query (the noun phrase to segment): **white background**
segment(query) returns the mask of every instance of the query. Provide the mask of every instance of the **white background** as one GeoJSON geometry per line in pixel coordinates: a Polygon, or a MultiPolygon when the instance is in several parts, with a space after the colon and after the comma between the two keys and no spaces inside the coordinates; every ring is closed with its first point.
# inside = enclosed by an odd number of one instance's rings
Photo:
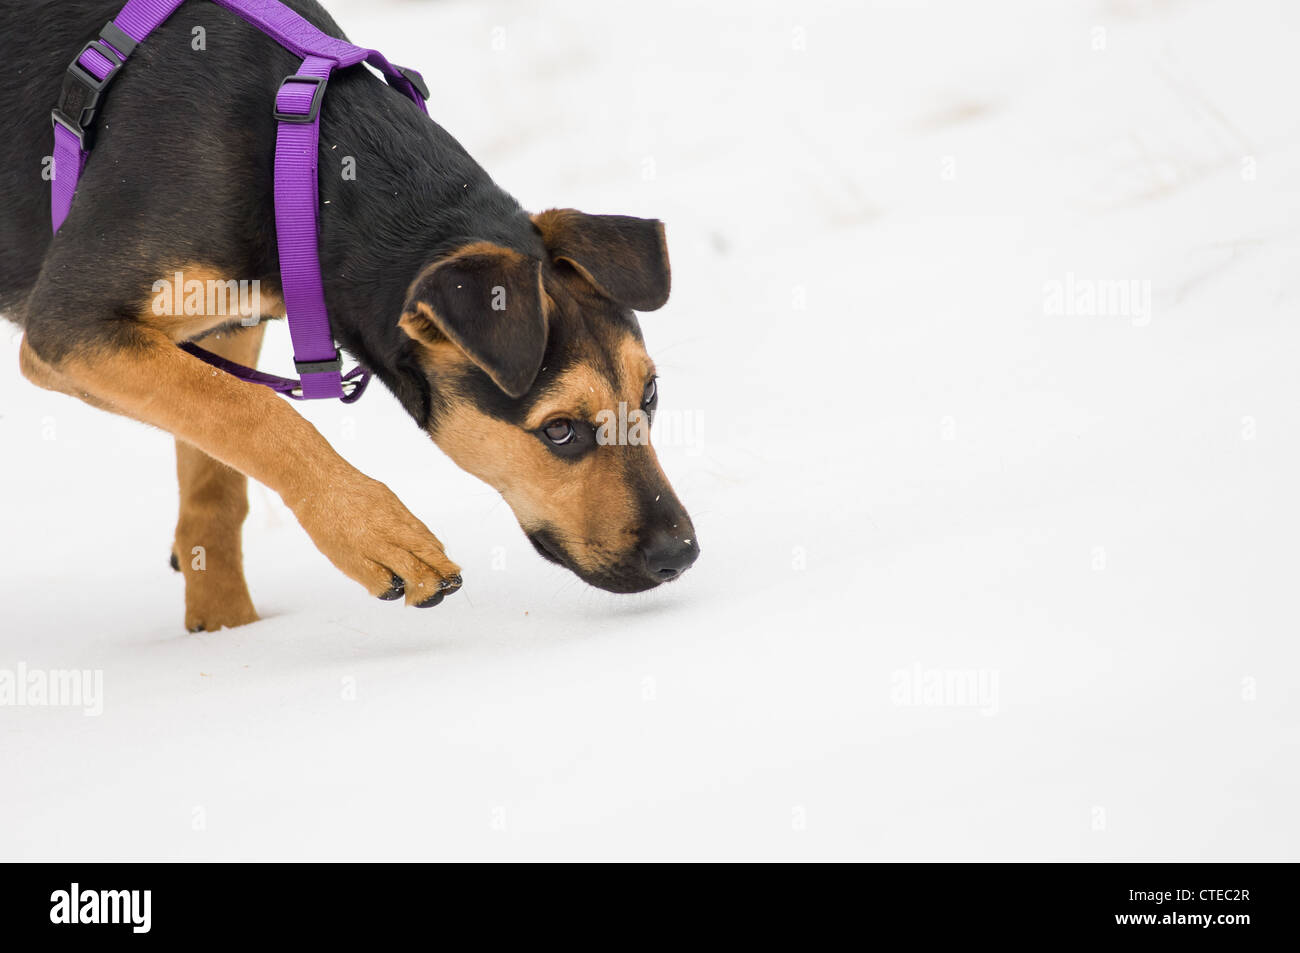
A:
{"type": "MultiPolygon", "coordinates": [[[[446,461],[378,387],[358,406],[314,405],[304,411],[351,462],[393,487],[465,567],[465,590],[430,612],[377,602],[329,566],[272,493],[255,486],[245,544],[251,589],[264,621],[241,630],[185,634],[181,578],[166,567],[176,505],[171,438],[33,387],[17,374],[18,332],[0,332],[0,667],[103,669],[104,715],[55,708],[0,708],[0,859],[421,858],[1296,859],[1300,849],[1296,640],[1300,257],[1300,6],[1284,2],[878,3],[332,2],[350,37],[426,72],[433,114],[529,209],[568,206],[664,218],[675,268],[673,301],[641,322],[662,374],[662,413],[681,425],[660,456],[697,525],[704,556],[683,581],[639,597],[597,593],[534,555],[500,499],[446,461]],[[1067,278],[1150,282],[1148,315],[1049,315],[1044,289],[1067,278]],[[969,671],[997,687],[983,706],[946,693],[908,705],[899,679],[969,671]]],[[[275,328],[261,366],[287,368],[287,334],[275,328]]]]}

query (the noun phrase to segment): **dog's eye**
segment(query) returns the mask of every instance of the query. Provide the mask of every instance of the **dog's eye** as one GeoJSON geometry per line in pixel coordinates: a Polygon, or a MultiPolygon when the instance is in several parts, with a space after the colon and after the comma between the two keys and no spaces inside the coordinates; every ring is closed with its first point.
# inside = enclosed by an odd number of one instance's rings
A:
{"type": "Polygon", "coordinates": [[[653,378],[646,384],[643,395],[642,407],[648,409],[654,404],[657,398],[657,379],[653,378]]]}
{"type": "Polygon", "coordinates": [[[543,425],[536,433],[539,440],[548,448],[551,453],[565,460],[575,461],[585,456],[597,446],[596,432],[592,426],[584,421],[565,418],[556,418],[543,425]]]}
{"type": "Polygon", "coordinates": [[[542,432],[548,441],[557,446],[561,446],[571,443],[576,437],[577,433],[571,421],[567,419],[557,419],[548,423],[542,428],[542,432]]]}

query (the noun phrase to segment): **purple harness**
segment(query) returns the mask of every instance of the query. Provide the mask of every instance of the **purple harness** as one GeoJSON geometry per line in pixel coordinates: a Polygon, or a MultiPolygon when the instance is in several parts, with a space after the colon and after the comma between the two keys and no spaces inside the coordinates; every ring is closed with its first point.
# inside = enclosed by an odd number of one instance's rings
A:
{"type": "MultiPolygon", "coordinates": [[[[379,53],[327,35],[276,0],[214,0],[304,59],[297,73],[285,78],[275,98],[274,115],[278,122],[274,168],[274,202],[283,294],[299,380],[274,376],[228,361],[190,343],[180,345],[185,351],[247,382],[264,385],[295,399],[339,398],[349,403],[361,397],[371,373],[360,366],[343,375],[341,355],[334,342],[325,302],[318,249],[318,148],[321,103],[331,71],[365,62],[381,72],[390,85],[408,95],[426,113],[427,86],[417,71],[393,66],[379,53]]],[[[88,43],[70,64],[57,108],[52,113],[55,140],[52,215],[55,233],[66,219],[91,148],[93,125],[103,92],[136,48],[180,6],[184,0],[128,0],[122,11],[101,30],[99,38],[88,43]]]]}

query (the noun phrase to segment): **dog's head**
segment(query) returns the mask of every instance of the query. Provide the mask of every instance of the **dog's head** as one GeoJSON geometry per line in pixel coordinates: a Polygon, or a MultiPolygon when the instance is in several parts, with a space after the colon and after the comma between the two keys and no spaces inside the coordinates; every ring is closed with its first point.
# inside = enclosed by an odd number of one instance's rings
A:
{"type": "Polygon", "coordinates": [[[399,325],[416,344],[434,396],[428,425],[433,440],[460,466],[501,492],[537,551],[600,588],[616,592],[640,592],[677,577],[694,562],[700,550],[691,521],[666,479],[648,437],[659,395],[655,372],[633,312],[661,308],[669,294],[669,265],[662,224],[656,221],[555,210],[533,216],[530,251],[483,241],[466,244],[426,266],[411,286],[399,325]]]}

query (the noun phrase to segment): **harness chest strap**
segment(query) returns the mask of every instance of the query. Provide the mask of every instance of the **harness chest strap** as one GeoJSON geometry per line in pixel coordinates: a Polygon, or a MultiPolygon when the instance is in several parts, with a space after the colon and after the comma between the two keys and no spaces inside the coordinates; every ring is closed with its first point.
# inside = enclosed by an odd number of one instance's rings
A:
{"type": "MultiPolygon", "coordinates": [[[[332,70],[369,62],[391,85],[408,95],[425,113],[428,90],[418,72],[394,66],[378,52],[331,37],[276,0],[212,0],[253,25],[304,60],[297,73],[285,78],[276,96],[274,109],[277,123],[274,182],[275,215],[283,294],[299,380],[277,377],[227,361],[192,344],[181,345],[188,352],[245,381],[265,385],[296,399],[341,398],[347,403],[359,398],[371,375],[360,366],[344,376],[340,354],[333,339],[325,303],[318,248],[318,157],[321,102],[332,70]]],[[[185,0],[129,0],[123,8],[73,60],[67,72],[58,105],[52,113],[55,141],[52,192],[52,222],[56,234],[68,215],[93,142],[93,128],[103,92],[135,51],[185,0]]]]}

